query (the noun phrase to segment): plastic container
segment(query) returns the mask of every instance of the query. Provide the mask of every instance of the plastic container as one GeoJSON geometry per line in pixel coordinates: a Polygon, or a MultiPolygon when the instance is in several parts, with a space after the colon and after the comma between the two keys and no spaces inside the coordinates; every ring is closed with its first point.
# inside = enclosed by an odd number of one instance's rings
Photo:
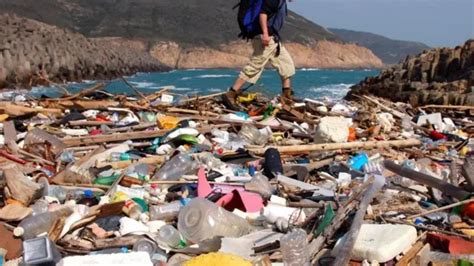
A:
{"type": "Polygon", "coordinates": [[[240,132],[239,131],[239,136],[240,136],[249,144],[259,145],[263,145],[267,143],[269,138],[271,134],[265,134],[269,132],[267,132],[263,133],[255,127],[250,125],[243,125],[240,132]]]}
{"type": "Polygon", "coordinates": [[[191,156],[187,154],[179,154],[171,159],[160,168],[154,176],[153,179],[158,180],[177,180],[184,175],[192,171],[196,166],[191,156]]]}
{"type": "Polygon", "coordinates": [[[127,200],[125,203],[123,208],[122,209],[123,212],[129,217],[135,220],[139,220],[141,215],[143,212],[143,210],[141,206],[134,201],[132,200],[127,200]]]}
{"type": "Polygon", "coordinates": [[[61,259],[61,255],[57,249],[54,243],[49,240],[47,236],[44,236],[36,238],[23,241],[23,257],[24,265],[56,265],[61,259]]]}
{"type": "Polygon", "coordinates": [[[178,216],[179,213],[183,206],[185,206],[189,201],[190,200],[183,199],[181,200],[174,201],[172,202],[167,204],[161,205],[154,205],[150,207],[150,220],[165,220],[172,219],[178,216]]]}
{"type": "MultiPolygon", "coordinates": [[[[363,224],[355,241],[355,244],[352,250],[352,259],[359,261],[366,259],[370,261],[375,260],[380,263],[384,263],[391,260],[396,256],[410,247],[417,240],[417,232],[414,226],[406,225],[379,224],[363,224]]],[[[342,245],[346,236],[344,236],[336,245],[333,251],[333,255],[337,255],[338,252],[341,252],[342,245]]]]}
{"type": "Polygon", "coordinates": [[[26,239],[30,239],[34,238],[40,234],[49,231],[55,220],[61,217],[66,217],[72,214],[73,210],[70,208],[62,208],[58,210],[53,212],[48,212],[36,215],[37,216],[31,216],[23,220],[14,230],[14,235],[17,237],[21,237],[25,240],[26,239]]]}
{"type": "MultiPolygon", "coordinates": [[[[25,140],[25,144],[26,146],[31,145],[32,147],[36,144],[43,144],[48,143],[52,146],[50,148],[54,155],[59,155],[67,146],[58,138],[41,129],[37,128],[35,128],[32,130],[26,135],[25,140]]],[[[37,148],[35,146],[34,150],[39,148],[37,148]]]]}
{"type": "Polygon", "coordinates": [[[363,166],[366,165],[369,161],[368,155],[365,153],[361,153],[351,158],[348,163],[352,169],[358,170],[358,171],[362,170],[363,166]]]}
{"type": "Polygon", "coordinates": [[[244,219],[224,209],[205,199],[199,198],[193,198],[180,212],[178,218],[178,229],[187,240],[190,240],[195,243],[218,236],[231,237],[239,237],[249,233],[252,230],[250,224],[244,219]]]}
{"type": "Polygon", "coordinates": [[[169,246],[173,248],[182,248],[186,246],[186,243],[182,237],[180,233],[174,226],[170,225],[163,225],[159,230],[158,235],[159,239],[165,243],[169,246]]]}
{"type": "Polygon", "coordinates": [[[283,260],[283,265],[288,266],[310,266],[310,259],[308,249],[307,235],[305,231],[301,229],[297,229],[284,235],[280,240],[280,249],[282,254],[283,260]]]}

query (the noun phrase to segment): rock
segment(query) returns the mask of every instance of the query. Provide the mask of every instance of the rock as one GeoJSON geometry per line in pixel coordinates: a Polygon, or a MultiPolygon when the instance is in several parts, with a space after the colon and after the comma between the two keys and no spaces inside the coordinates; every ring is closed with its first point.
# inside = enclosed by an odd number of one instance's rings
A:
{"type": "Polygon", "coordinates": [[[32,20],[8,15],[0,15],[0,87],[9,86],[21,86],[26,87],[42,84],[43,80],[36,76],[39,70],[44,69],[52,82],[78,81],[86,76],[90,79],[103,78],[110,79],[118,76],[134,74],[138,71],[155,71],[169,69],[160,62],[150,56],[143,47],[127,45],[123,46],[115,43],[86,38],[82,35],[32,20]],[[101,71],[94,70],[100,65],[101,71]],[[77,75],[77,70],[81,70],[81,75],[77,75]]]}
{"type": "Polygon", "coordinates": [[[393,67],[384,70],[376,77],[367,78],[358,84],[352,87],[346,99],[351,99],[353,94],[372,94],[395,101],[409,102],[413,105],[440,104],[472,104],[472,97],[468,94],[470,89],[474,84],[474,40],[469,40],[463,45],[453,49],[447,48],[439,48],[425,51],[421,54],[414,57],[410,56],[403,62],[393,67]]]}

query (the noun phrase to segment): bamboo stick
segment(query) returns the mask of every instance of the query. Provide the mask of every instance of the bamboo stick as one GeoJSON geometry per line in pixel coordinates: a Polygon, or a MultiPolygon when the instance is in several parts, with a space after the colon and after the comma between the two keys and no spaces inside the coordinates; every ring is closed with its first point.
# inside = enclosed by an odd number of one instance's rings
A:
{"type": "Polygon", "coordinates": [[[156,131],[140,131],[124,133],[115,134],[107,135],[103,135],[87,136],[68,138],[63,138],[62,141],[69,147],[101,143],[114,142],[141,139],[147,139],[154,138],[162,136],[168,132],[168,130],[158,130],[156,131]]]}
{"type": "Polygon", "coordinates": [[[469,199],[455,203],[441,207],[434,209],[418,214],[412,215],[406,218],[408,220],[410,220],[414,218],[426,215],[437,212],[449,209],[462,205],[474,202],[474,198],[470,198],[472,199],[469,199]]]}
{"type": "Polygon", "coordinates": [[[417,146],[421,145],[421,141],[414,139],[410,139],[406,140],[380,141],[354,142],[340,143],[309,144],[311,145],[280,146],[262,148],[248,149],[252,153],[261,155],[265,153],[268,148],[274,148],[278,150],[281,154],[290,153],[305,153],[317,151],[326,151],[344,149],[351,149],[355,148],[364,149],[383,148],[394,147],[406,147],[417,146]]]}
{"type": "Polygon", "coordinates": [[[134,163],[156,164],[161,164],[165,162],[166,160],[166,156],[148,156],[150,157],[145,157],[138,160],[131,160],[112,162],[97,162],[96,165],[97,168],[100,168],[111,165],[110,166],[115,169],[122,169],[127,167],[134,163]]]}

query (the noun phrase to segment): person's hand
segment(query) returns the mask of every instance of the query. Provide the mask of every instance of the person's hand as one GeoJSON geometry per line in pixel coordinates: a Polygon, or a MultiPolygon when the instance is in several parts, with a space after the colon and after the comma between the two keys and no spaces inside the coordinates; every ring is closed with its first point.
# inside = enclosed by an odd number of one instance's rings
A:
{"type": "Polygon", "coordinates": [[[266,34],[262,35],[262,43],[264,47],[265,47],[269,46],[271,39],[269,35],[264,35],[266,34]]]}

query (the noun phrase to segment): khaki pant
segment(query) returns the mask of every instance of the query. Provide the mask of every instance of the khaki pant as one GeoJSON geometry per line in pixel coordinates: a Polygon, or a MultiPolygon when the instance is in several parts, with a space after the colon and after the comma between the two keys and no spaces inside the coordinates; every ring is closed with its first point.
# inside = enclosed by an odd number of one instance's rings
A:
{"type": "Polygon", "coordinates": [[[268,46],[264,47],[260,38],[257,37],[252,40],[253,54],[251,58],[249,63],[244,67],[239,76],[242,79],[249,83],[255,84],[260,77],[263,71],[265,66],[269,61],[278,72],[282,79],[286,79],[292,77],[295,73],[295,68],[294,63],[290,55],[284,46],[281,43],[280,54],[277,58],[276,55],[278,44],[274,41],[273,36],[268,46]]]}

